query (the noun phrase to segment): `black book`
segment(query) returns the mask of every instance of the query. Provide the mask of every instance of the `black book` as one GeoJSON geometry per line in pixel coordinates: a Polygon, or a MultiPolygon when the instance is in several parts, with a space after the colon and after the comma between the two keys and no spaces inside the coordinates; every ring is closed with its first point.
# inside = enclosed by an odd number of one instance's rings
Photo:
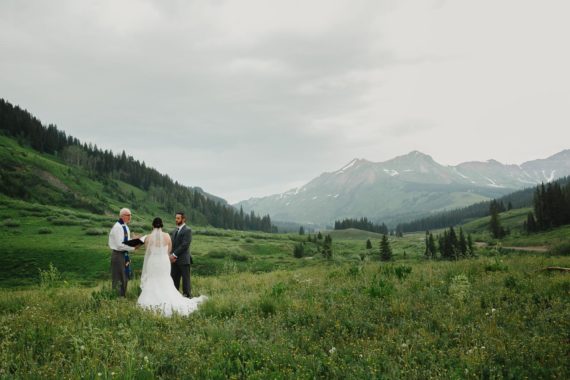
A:
{"type": "Polygon", "coordinates": [[[144,237],[132,239],[125,242],[123,243],[126,245],[131,247],[135,247],[141,245],[143,245],[146,238],[146,234],[144,237]]]}

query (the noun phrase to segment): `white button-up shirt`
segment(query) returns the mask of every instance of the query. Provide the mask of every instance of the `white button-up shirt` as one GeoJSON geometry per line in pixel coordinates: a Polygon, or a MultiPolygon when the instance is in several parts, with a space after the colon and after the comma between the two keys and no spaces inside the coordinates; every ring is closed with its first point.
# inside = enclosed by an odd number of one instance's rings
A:
{"type": "MultiPolygon", "coordinates": [[[[112,250],[119,251],[132,251],[136,248],[123,244],[124,237],[124,233],[122,225],[117,221],[112,228],[109,234],[109,246],[112,250]]],[[[127,231],[127,235],[129,241],[130,239],[130,231],[127,225],[125,224],[127,231]]]]}

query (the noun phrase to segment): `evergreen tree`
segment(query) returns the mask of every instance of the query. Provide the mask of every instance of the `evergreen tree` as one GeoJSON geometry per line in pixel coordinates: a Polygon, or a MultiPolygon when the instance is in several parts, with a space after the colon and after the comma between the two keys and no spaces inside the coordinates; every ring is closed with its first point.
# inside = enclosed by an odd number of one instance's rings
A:
{"type": "Polygon", "coordinates": [[[533,213],[530,210],[527,215],[527,219],[524,225],[526,232],[529,233],[536,232],[537,230],[537,224],[534,217],[533,213]]]}
{"type": "Polygon", "coordinates": [[[490,218],[489,229],[493,238],[498,239],[502,238],[506,234],[500,223],[499,214],[500,206],[494,199],[490,205],[490,218]]]}
{"type": "Polygon", "coordinates": [[[304,243],[300,242],[302,243],[295,244],[293,254],[295,258],[302,258],[304,255],[304,243]]]}
{"type": "Polygon", "coordinates": [[[430,258],[435,259],[437,254],[437,250],[435,241],[434,237],[432,233],[429,234],[428,243],[428,248],[430,256],[430,258]]]}
{"type": "Polygon", "coordinates": [[[331,260],[333,255],[332,244],[332,237],[328,234],[327,234],[324,240],[322,251],[323,256],[327,259],[331,260]]]}
{"type": "Polygon", "coordinates": [[[382,241],[381,239],[380,246],[380,259],[383,261],[390,261],[392,258],[392,251],[386,234],[383,234],[382,241]]]}
{"type": "Polygon", "coordinates": [[[299,231],[299,235],[303,235],[305,234],[304,227],[302,226],[300,226],[299,231]]]}
{"type": "Polygon", "coordinates": [[[323,238],[323,237],[320,231],[319,230],[317,237],[318,240],[322,240],[323,238]]]}
{"type": "Polygon", "coordinates": [[[474,256],[475,250],[471,234],[468,234],[467,239],[467,251],[469,256],[474,256]]]}
{"type": "Polygon", "coordinates": [[[371,239],[367,239],[366,245],[366,249],[372,249],[372,244],[370,240],[371,239]]]}
{"type": "Polygon", "coordinates": [[[460,227],[459,231],[458,248],[458,253],[463,257],[467,256],[468,252],[467,240],[466,239],[463,231],[461,227],[460,227]]]}

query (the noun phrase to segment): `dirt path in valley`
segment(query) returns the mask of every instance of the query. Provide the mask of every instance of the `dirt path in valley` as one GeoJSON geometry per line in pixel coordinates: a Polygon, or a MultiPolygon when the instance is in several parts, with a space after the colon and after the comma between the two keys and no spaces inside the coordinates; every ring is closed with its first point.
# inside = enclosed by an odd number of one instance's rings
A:
{"type": "MultiPolygon", "coordinates": [[[[534,252],[547,252],[550,248],[546,246],[502,246],[503,249],[517,250],[521,251],[534,252]]],[[[488,245],[487,243],[483,242],[475,242],[476,247],[487,247],[488,245]]]]}

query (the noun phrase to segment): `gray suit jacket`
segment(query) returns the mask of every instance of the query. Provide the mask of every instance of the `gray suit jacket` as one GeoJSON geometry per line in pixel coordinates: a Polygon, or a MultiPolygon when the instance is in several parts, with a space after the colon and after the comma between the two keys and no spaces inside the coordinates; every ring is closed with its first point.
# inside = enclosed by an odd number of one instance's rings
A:
{"type": "Polygon", "coordinates": [[[186,225],[181,228],[179,233],[175,236],[177,229],[173,230],[171,233],[172,245],[173,249],[172,254],[177,255],[176,265],[188,265],[192,263],[192,257],[190,253],[190,246],[192,239],[192,233],[190,228],[186,225]]]}

